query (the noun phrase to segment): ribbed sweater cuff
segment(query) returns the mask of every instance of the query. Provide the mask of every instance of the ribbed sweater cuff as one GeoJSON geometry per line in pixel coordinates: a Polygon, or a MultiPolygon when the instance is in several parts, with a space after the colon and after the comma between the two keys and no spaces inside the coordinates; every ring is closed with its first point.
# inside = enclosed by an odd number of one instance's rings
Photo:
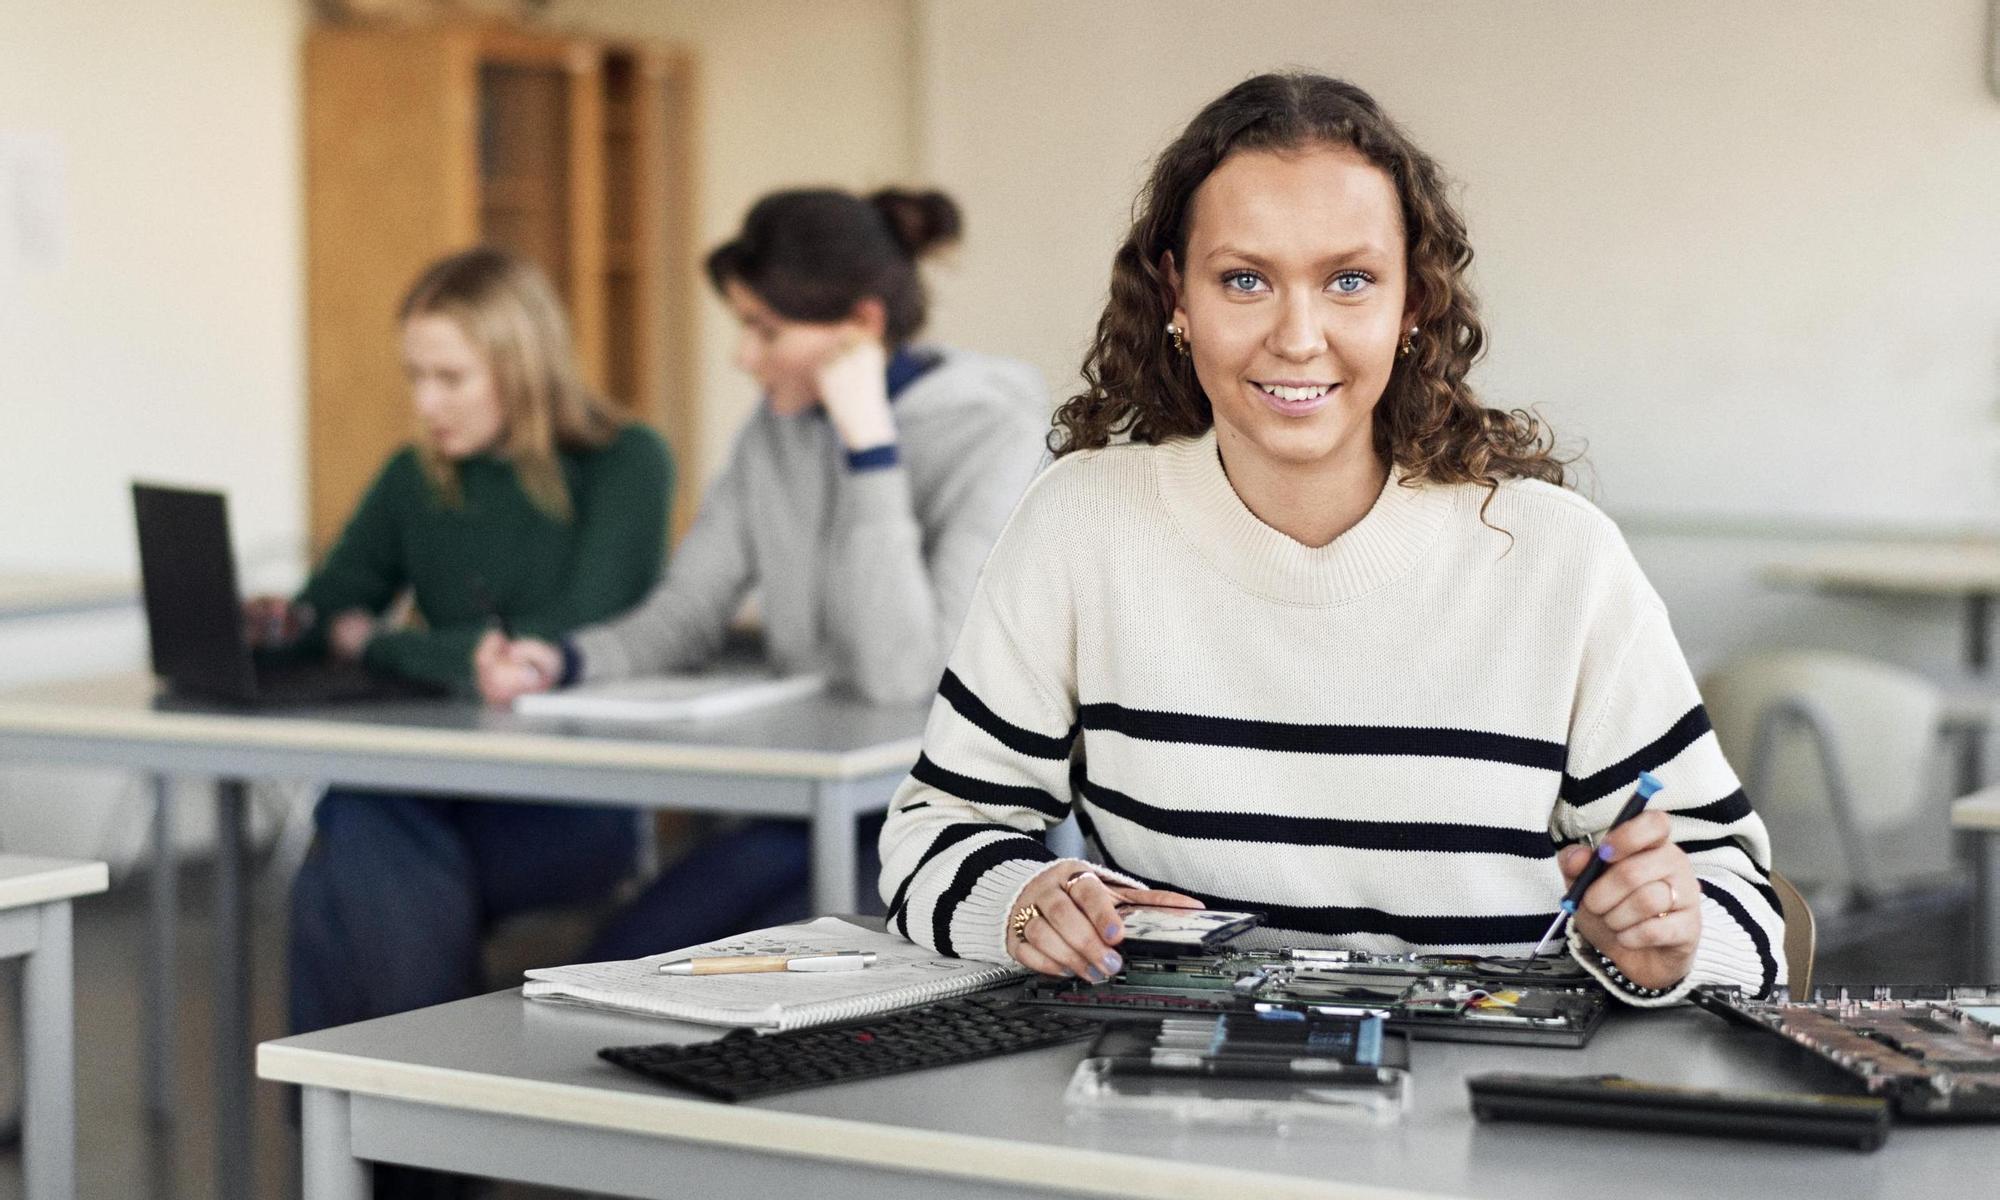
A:
{"type": "Polygon", "coordinates": [[[848,471],[857,473],[887,469],[901,462],[897,443],[892,442],[858,451],[850,450],[844,452],[848,471]]]}
{"type": "Polygon", "coordinates": [[[1007,925],[1025,887],[1051,864],[1043,859],[1014,859],[999,863],[983,874],[952,914],[953,942],[961,957],[1000,963],[1011,963],[1015,961],[1006,949],[1007,925]]]}
{"type": "Polygon", "coordinates": [[[1704,896],[1701,909],[1702,933],[1692,968],[1678,985],[1658,997],[1640,997],[1622,987],[1599,966],[1595,951],[1572,924],[1569,934],[1569,947],[1573,958],[1620,1000],[1635,1007],[1659,1007],[1680,1003],[1696,987],[1713,985],[1734,986],[1754,995],[1763,987],[1764,967],[1756,950],[1734,920],[1717,902],[1704,896]]]}
{"type": "Polygon", "coordinates": [[[968,927],[975,932],[975,940],[963,941],[954,936],[963,957],[1004,963],[1015,961],[1007,950],[1008,923],[1019,904],[1022,891],[1035,877],[1054,866],[1066,867],[1064,878],[1074,871],[1089,871],[1114,884],[1136,888],[1145,887],[1143,883],[1108,867],[1073,858],[1050,861],[1012,860],[998,864],[984,875],[954,913],[954,924],[962,917],[968,927]]]}

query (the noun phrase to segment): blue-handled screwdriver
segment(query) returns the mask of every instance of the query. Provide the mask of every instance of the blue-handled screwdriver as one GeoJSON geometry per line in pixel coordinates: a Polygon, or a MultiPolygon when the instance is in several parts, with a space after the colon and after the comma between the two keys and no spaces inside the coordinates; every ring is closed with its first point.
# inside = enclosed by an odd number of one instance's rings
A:
{"type": "MultiPolygon", "coordinates": [[[[1533,956],[1541,955],[1549,941],[1575,913],[1585,892],[1600,878],[1608,864],[1600,847],[1576,878],[1561,901],[1558,914],[1533,951],[1533,956]]],[[[1662,789],[1662,783],[1649,772],[1641,771],[1633,793],[1612,822],[1607,833],[1623,825],[1644,810],[1650,798],[1662,789]]]]}

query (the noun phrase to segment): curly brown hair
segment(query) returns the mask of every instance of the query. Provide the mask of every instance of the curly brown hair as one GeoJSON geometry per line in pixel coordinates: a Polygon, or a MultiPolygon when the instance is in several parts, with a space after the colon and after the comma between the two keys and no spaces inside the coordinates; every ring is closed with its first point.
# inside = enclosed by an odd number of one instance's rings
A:
{"type": "Polygon", "coordinates": [[[1529,412],[1495,410],[1481,405],[1465,377],[1486,343],[1466,275],[1473,254],[1461,219],[1449,200],[1443,174],[1362,89],[1338,79],[1310,73],[1261,74],[1239,84],[1204,108],[1157,160],[1136,205],[1132,228],[1114,260],[1109,297],[1081,371],[1086,387],[1057,409],[1048,444],[1054,455],[1106,446],[1117,435],[1148,444],[1207,431],[1214,419],[1188,356],[1174,351],[1163,331],[1171,319],[1172,289],[1161,265],[1170,252],[1176,264],[1185,260],[1194,197],[1199,186],[1234,151],[1282,151],[1321,143],[1350,147],[1389,175],[1399,195],[1410,281],[1410,309],[1419,330],[1411,354],[1398,360],[1372,419],[1377,450],[1413,480],[1483,484],[1491,495],[1503,478],[1533,478],[1565,486],[1567,461],[1557,455],[1548,426],[1529,412]]]}

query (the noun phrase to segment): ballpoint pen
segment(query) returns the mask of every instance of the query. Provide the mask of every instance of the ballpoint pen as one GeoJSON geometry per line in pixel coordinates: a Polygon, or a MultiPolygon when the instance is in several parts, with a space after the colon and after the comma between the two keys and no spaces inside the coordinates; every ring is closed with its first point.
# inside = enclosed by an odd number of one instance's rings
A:
{"type": "Polygon", "coordinates": [[[877,954],[864,950],[789,955],[727,956],[676,959],[659,964],[659,973],[677,975],[699,975],[785,971],[800,972],[833,972],[859,970],[875,964],[877,954]]]}
{"type": "MultiPolygon", "coordinates": [[[[1595,852],[1570,887],[1560,903],[1557,916],[1535,947],[1530,957],[1541,955],[1549,941],[1576,911],[1583,895],[1597,880],[1606,868],[1607,862],[1600,852],[1595,852]]],[[[1642,812],[1650,797],[1662,789],[1660,781],[1649,772],[1641,771],[1634,792],[1621,809],[1606,832],[1616,829],[1642,812]]]]}
{"type": "Polygon", "coordinates": [[[516,636],[509,620],[500,609],[487,585],[483,576],[475,574],[469,579],[469,586],[475,601],[484,611],[489,620],[505,639],[512,642],[516,636]]]}

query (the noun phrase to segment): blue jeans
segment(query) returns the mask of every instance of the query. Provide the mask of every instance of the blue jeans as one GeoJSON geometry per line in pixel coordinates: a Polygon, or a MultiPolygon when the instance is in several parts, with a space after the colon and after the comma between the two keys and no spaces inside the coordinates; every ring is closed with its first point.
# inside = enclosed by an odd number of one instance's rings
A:
{"type": "Polygon", "coordinates": [[[481,976],[481,938],[497,919],[532,908],[588,902],[604,896],[633,869],[638,823],[629,809],[528,804],[335,790],[324,795],[315,812],[316,837],[293,886],[290,935],[290,1029],[301,1033],[460,999],[485,990],[481,976]]]}
{"type": "MultiPolygon", "coordinates": [[[[803,821],[757,820],[702,842],[666,871],[608,922],[584,956],[584,961],[629,959],[687,947],[756,929],[795,922],[812,915],[810,829],[803,821]]],[[[877,840],[885,815],[875,814],[856,820],[858,893],[862,912],[881,913],[877,884],[880,870],[877,840]]]]}

